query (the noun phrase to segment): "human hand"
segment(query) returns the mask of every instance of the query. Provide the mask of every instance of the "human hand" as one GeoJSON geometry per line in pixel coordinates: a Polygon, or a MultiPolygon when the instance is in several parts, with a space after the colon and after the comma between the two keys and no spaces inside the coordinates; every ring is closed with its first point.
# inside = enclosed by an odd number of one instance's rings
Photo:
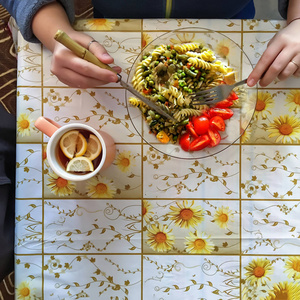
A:
{"type": "MultiPolygon", "coordinates": [[[[77,56],[64,46],[57,42],[56,43],[53,50],[53,55],[51,63],[51,72],[62,82],[71,87],[86,88],[90,88],[106,84],[110,82],[117,82],[118,78],[115,73],[105,69],[103,69],[77,56]]],[[[112,64],[114,60],[107,52],[104,47],[97,42],[92,42],[93,38],[81,32],[73,31],[67,34],[74,40],[94,54],[99,60],[106,64],[112,64]]],[[[119,67],[112,67],[117,73],[121,73],[121,68],[119,67]]]]}
{"type": "Polygon", "coordinates": [[[268,44],[267,48],[259,60],[254,69],[249,76],[247,82],[248,86],[253,86],[259,81],[260,86],[264,87],[270,84],[275,79],[284,80],[293,75],[300,78],[300,19],[299,19],[292,22],[273,37],[268,44]]]}

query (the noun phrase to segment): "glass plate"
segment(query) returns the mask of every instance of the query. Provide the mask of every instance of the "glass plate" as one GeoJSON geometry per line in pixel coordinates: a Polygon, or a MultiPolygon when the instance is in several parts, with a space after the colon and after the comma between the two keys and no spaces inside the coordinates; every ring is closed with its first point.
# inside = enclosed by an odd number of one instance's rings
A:
{"type": "MultiPolygon", "coordinates": [[[[126,97],[127,109],[132,123],[134,127],[143,140],[152,147],[164,154],[181,159],[199,159],[214,155],[226,149],[234,143],[238,143],[241,136],[243,134],[250,122],[254,113],[257,99],[257,87],[250,88],[246,85],[242,85],[243,92],[238,101],[238,104],[231,108],[234,113],[233,117],[225,121],[226,127],[225,132],[220,132],[221,136],[221,142],[216,146],[211,148],[207,147],[202,150],[190,152],[183,151],[178,142],[175,144],[170,143],[166,144],[160,143],[156,138],[154,134],[149,132],[149,127],[144,119],[140,109],[134,106],[129,103],[129,98],[134,96],[130,92],[126,91],[126,97]]],[[[197,42],[210,49],[214,52],[217,59],[224,62],[235,71],[235,80],[239,81],[248,77],[253,68],[249,59],[245,53],[236,42],[227,36],[221,33],[204,28],[196,27],[188,27],[163,34],[155,39],[144,48],[136,59],[130,71],[127,81],[130,85],[137,66],[146,52],[152,52],[154,48],[162,44],[169,45],[197,42]]]]}

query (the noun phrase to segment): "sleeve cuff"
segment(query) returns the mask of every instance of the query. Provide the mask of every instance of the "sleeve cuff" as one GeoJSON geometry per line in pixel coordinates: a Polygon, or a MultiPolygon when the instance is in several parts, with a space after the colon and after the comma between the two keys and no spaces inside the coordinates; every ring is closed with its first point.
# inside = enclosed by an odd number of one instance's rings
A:
{"type": "MultiPolygon", "coordinates": [[[[20,1],[18,6],[18,10],[16,16],[16,21],[21,33],[25,40],[35,43],[39,43],[40,42],[33,33],[32,28],[32,20],[37,11],[42,7],[46,5],[55,1],[56,0],[38,0],[40,1],[34,0],[36,1],[20,1]]],[[[73,1],[65,0],[61,0],[59,1],[64,8],[68,16],[71,25],[74,21],[75,17],[74,5],[73,1]]]]}

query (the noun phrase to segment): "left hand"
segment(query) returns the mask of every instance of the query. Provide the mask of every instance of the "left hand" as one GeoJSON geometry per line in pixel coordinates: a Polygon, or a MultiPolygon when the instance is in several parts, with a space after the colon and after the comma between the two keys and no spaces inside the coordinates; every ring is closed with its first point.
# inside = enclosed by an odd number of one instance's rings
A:
{"type": "Polygon", "coordinates": [[[275,79],[284,80],[293,75],[300,78],[300,19],[293,21],[286,27],[276,34],[270,41],[267,46],[267,48],[259,60],[254,69],[249,76],[247,82],[249,86],[253,86],[259,81],[260,86],[264,87],[270,84],[275,79]]]}

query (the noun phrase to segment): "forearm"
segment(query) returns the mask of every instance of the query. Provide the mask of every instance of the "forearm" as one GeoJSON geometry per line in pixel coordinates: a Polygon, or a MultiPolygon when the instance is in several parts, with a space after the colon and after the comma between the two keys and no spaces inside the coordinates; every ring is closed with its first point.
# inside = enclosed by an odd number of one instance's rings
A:
{"type": "Polygon", "coordinates": [[[74,31],[71,25],[67,15],[63,7],[57,2],[53,2],[46,5],[39,9],[33,18],[32,23],[32,29],[34,34],[40,41],[47,48],[51,51],[53,51],[55,44],[54,36],[58,29],[62,30],[69,34],[74,31]]]}
{"type": "Polygon", "coordinates": [[[289,2],[287,14],[287,24],[288,24],[292,21],[296,19],[300,18],[300,0],[289,0],[289,2]]]}

